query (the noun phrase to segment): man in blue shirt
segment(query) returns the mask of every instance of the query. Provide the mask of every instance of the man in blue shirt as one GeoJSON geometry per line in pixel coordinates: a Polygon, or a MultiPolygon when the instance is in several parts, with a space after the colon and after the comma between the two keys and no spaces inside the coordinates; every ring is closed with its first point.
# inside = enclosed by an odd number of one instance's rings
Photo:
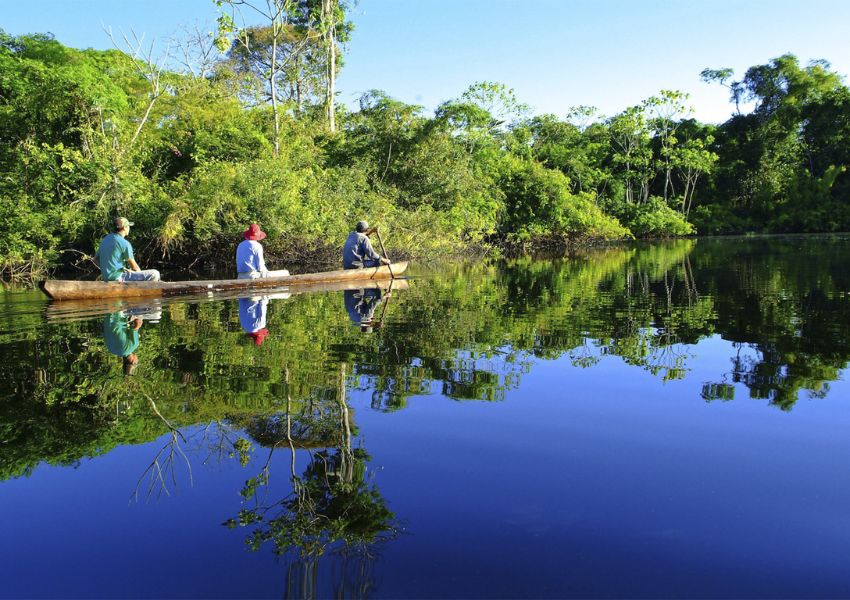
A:
{"type": "Polygon", "coordinates": [[[134,259],[132,245],[125,239],[129,233],[130,227],[134,224],[122,217],[116,217],[113,222],[114,232],[104,237],[99,246],[95,255],[95,261],[101,269],[103,281],[117,281],[121,282],[134,281],[160,281],[160,271],[153,269],[142,271],[134,259]]]}
{"type": "Polygon", "coordinates": [[[344,245],[342,255],[344,269],[352,269],[381,266],[383,264],[391,264],[389,259],[381,257],[373,248],[368,236],[376,230],[369,227],[367,221],[359,221],[356,226],[356,231],[351,232],[344,245]]]}

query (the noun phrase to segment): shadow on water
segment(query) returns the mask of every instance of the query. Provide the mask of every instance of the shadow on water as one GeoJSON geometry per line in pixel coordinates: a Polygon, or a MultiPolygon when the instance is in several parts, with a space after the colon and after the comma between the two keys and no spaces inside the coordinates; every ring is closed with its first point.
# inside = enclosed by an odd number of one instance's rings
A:
{"type": "Polygon", "coordinates": [[[304,294],[289,290],[258,295],[120,303],[47,304],[29,296],[4,295],[0,345],[4,377],[0,382],[1,481],[31,474],[39,464],[70,465],[126,445],[159,441],[130,498],[147,502],[171,493],[179,483],[192,485],[194,464],[233,460],[249,472],[227,527],[245,531],[249,549],[269,548],[285,558],[286,596],[316,597],[322,580],[329,578],[338,595],[366,596],[375,585],[372,568],[379,549],[397,536],[402,527],[380,492],[348,398],[349,393],[370,393],[372,410],[402,411],[411,397],[437,394],[457,401],[502,402],[541,361],[563,360],[576,369],[601,369],[611,359],[664,381],[684,381],[691,387],[691,401],[732,401],[744,395],[789,412],[800,397],[825,398],[850,359],[850,240],[846,237],[779,240],[682,240],[643,247],[614,247],[565,260],[515,260],[497,264],[451,265],[415,272],[411,283],[304,294]],[[728,343],[728,369],[707,380],[691,380],[702,343],[713,340],[728,343]],[[273,486],[273,473],[286,484],[273,486]]]}

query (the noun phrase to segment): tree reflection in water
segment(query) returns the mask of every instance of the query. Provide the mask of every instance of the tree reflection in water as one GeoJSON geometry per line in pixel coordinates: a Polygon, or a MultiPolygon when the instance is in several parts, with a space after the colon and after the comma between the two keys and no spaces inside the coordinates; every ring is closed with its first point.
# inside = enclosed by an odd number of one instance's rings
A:
{"type": "Polygon", "coordinates": [[[148,479],[147,490],[144,498],[149,501],[154,495],[158,498],[163,494],[170,495],[169,484],[176,488],[178,479],[176,468],[177,463],[185,463],[190,487],[193,482],[192,467],[189,458],[181,446],[180,442],[186,443],[186,438],[182,432],[168,421],[159,411],[153,399],[149,395],[143,393],[153,413],[160,419],[170,432],[165,443],[157,452],[149,465],[139,478],[131,499],[139,500],[139,492],[143,485],[144,480],[148,479]]]}
{"type": "Polygon", "coordinates": [[[315,597],[320,558],[331,552],[338,560],[330,562],[341,567],[335,575],[335,585],[362,597],[370,587],[372,562],[376,547],[396,535],[395,515],[388,509],[377,487],[367,474],[368,453],[362,448],[351,448],[353,416],[346,399],[346,364],[340,368],[336,402],[323,404],[302,403],[300,412],[294,413],[292,399],[287,396],[286,413],[253,418],[246,425],[246,432],[269,451],[265,463],[257,475],[248,479],[240,492],[244,506],[236,517],[224,522],[229,528],[244,527],[253,530],[245,542],[255,552],[269,542],[276,553],[287,557],[287,597],[315,597]],[[278,449],[289,450],[289,493],[281,498],[274,498],[270,487],[272,458],[278,449]],[[296,463],[297,450],[309,455],[306,467],[300,475],[296,463]]]}
{"type": "MultiPolygon", "coordinates": [[[[267,318],[275,333],[258,346],[242,331],[236,302],[163,302],[161,322],[144,325],[137,371],[128,379],[102,341],[102,312],[88,312],[74,320],[47,321],[39,314],[0,318],[0,365],[7,376],[0,380],[0,424],[5,442],[0,460],[0,480],[25,475],[42,461],[63,466],[105,452],[118,445],[148,442],[176,429],[226,422],[237,429],[252,422],[259,442],[273,448],[288,425],[277,414],[299,415],[293,437],[329,440],[324,413],[337,402],[331,390],[345,364],[351,388],[371,394],[373,409],[402,410],[411,396],[439,394],[457,400],[501,401],[539,361],[560,359],[574,367],[599,369],[613,359],[666,380],[685,379],[694,399],[729,400],[745,394],[789,411],[801,395],[824,397],[850,358],[850,237],[821,238],[692,240],[609,248],[555,260],[520,259],[495,263],[422,268],[408,289],[393,292],[393,302],[380,326],[366,336],[352,325],[340,291],[294,297],[286,302],[269,302],[267,318]],[[729,366],[700,381],[689,381],[702,342],[717,340],[729,354],[729,366]],[[154,400],[163,420],[152,411],[143,393],[154,400]]],[[[331,453],[323,460],[346,464],[350,458],[331,453]]],[[[69,311],[51,306],[49,316],[68,318],[69,311]]],[[[222,447],[236,453],[236,435],[222,447]]]]}

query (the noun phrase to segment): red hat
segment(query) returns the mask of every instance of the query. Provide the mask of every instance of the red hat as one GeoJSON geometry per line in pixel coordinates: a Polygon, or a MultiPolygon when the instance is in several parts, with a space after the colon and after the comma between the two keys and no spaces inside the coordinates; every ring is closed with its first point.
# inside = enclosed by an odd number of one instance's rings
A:
{"type": "Polygon", "coordinates": [[[263,344],[265,337],[269,335],[269,331],[265,328],[263,328],[255,332],[248,333],[249,337],[253,338],[255,345],[259,346],[263,344]]]}
{"type": "Polygon", "coordinates": [[[266,237],[266,233],[262,231],[259,225],[255,223],[252,223],[247,230],[243,232],[243,238],[247,240],[261,240],[266,237]]]}

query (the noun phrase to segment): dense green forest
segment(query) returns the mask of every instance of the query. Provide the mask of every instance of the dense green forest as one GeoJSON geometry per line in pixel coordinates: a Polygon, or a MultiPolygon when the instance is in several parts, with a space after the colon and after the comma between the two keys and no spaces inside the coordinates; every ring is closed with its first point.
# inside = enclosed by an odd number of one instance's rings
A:
{"type": "Polygon", "coordinates": [[[81,253],[91,253],[111,215],[122,213],[137,223],[131,237],[144,265],[210,265],[229,256],[245,225],[256,220],[268,231],[267,250],[282,266],[332,258],[355,219],[368,218],[386,231],[396,255],[420,256],[504,248],[526,250],[592,239],[675,236],[701,233],[850,231],[850,90],[824,60],[803,65],[790,53],[750,68],[738,79],[729,68],[705,69],[701,75],[707,84],[727,86],[736,113],[722,125],[704,124],[693,119],[686,94],[667,90],[609,117],[589,107],[575,107],[565,116],[533,115],[512,90],[493,82],[477,82],[429,115],[422,107],[406,104],[377,89],[364,94],[353,111],[336,102],[335,74],[342,68],[346,41],[356,34],[339,0],[301,0],[269,3],[278,9],[252,28],[236,28],[232,2],[223,2],[216,35],[188,35],[160,53],[132,38],[115,39],[116,50],[73,50],[44,33],[16,37],[0,32],[0,272],[7,277],[81,261],[81,253]]]}

